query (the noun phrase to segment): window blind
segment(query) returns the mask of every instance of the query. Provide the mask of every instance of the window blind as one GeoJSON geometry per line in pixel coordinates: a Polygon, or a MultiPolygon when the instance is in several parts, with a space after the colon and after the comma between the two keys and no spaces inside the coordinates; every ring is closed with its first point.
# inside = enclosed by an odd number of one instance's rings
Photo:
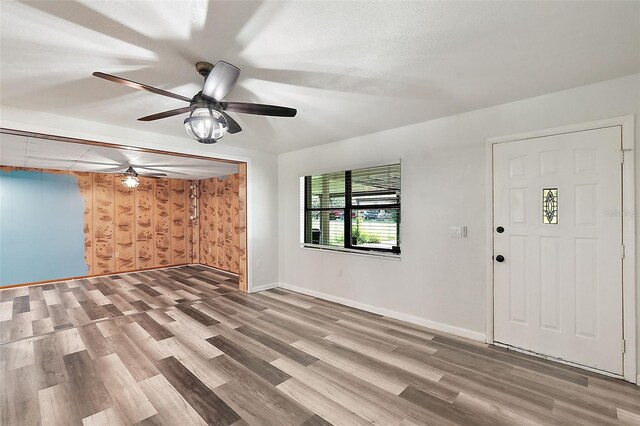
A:
{"type": "Polygon", "coordinates": [[[375,251],[400,252],[401,164],[393,164],[382,166],[356,169],[319,175],[306,176],[304,180],[304,243],[313,246],[336,247],[359,250],[375,251]]]}

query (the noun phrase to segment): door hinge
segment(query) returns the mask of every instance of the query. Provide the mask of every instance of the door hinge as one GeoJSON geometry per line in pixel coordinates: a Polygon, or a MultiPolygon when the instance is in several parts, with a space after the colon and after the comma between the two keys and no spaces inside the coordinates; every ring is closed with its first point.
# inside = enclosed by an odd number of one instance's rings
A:
{"type": "Polygon", "coordinates": [[[624,338],[622,341],[622,353],[625,354],[626,352],[626,341],[624,338]]]}
{"type": "Polygon", "coordinates": [[[624,150],[621,150],[620,153],[620,161],[623,165],[624,163],[625,154],[624,156],[624,150]]]}
{"type": "Polygon", "coordinates": [[[621,258],[624,259],[625,257],[625,245],[623,245],[625,244],[621,245],[621,258]]]}

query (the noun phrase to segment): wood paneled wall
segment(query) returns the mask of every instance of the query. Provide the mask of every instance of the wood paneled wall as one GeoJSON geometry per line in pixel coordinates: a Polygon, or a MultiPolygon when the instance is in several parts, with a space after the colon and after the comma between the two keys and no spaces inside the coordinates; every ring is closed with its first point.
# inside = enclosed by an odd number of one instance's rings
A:
{"type": "Polygon", "coordinates": [[[170,239],[170,259],[171,263],[181,262],[182,263],[192,263],[193,259],[189,256],[187,247],[188,241],[187,234],[192,228],[188,226],[189,221],[189,187],[191,183],[188,181],[176,179],[169,180],[170,187],[169,190],[169,207],[170,227],[169,231],[170,239]]]}
{"type": "Polygon", "coordinates": [[[109,174],[70,172],[78,177],[82,194],[85,200],[85,259],[88,265],[90,275],[130,271],[190,263],[187,253],[188,191],[189,181],[174,179],[156,179],[140,177],[140,186],[133,191],[121,185],[119,176],[109,174]]]}
{"type": "Polygon", "coordinates": [[[140,186],[134,190],[125,188],[120,182],[120,176],[112,174],[36,169],[3,167],[3,170],[24,170],[73,175],[77,178],[79,189],[85,201],[84,220],[84,245],[85,261],[88,266],[88,275],[96,275],[132,271],[157,267],[163,267],[191,263],[191,258],[187,256],[187,239],[189,191],[190,181],[175,179],[155,179],[140,177],[140,186]]]}
{"type": "Polygon", "coordinates": [[[121,185],[116,177],[115,184],[115,224],[114,228],[115,234],[115,250],[119,253],[115,260],[115,269],[119,271],[132,270],[137,269],[136,262],[136,236],[135,215],[136,205],[135,192],[121,185]]]}
{"type": "MultiPolygon", "coordinates": [[[[115,201],[114,174],[92,174],[93,181],[92,186],[93,234],[93,265],[89,265],[89,273],[103,274],[117,271],[115,264],[116,249],[114,244],[115,240],[115,201]]],[[[85,204],[89,201],[85,198],[85,204]]],[[[87,196],[86,192],[83,196],[87,196]]]]}
{"type": "Polygon", "coordinates": [[[136,225],[135,238],[136,247],[135,252],[136,269],[142,269],[154,267],[154,228],[153,224],[154,220],[154,197],[155,195],[153,179],[142,177],[140,180],[140,185],[136,188],[135,193],[136,202],[135,205],[135,223],[136,225]]]}
{"type": "Polygon", "coordinates": [[[173,179],[155,179],[140,177],[140,187],[133,190],[123,187],[118,176],[104,174],[71,172],[80,178],[83,174],[86,185],[81,185],[86,207],[85,256],[90,269],[89,275],[138,270],[184,264],[191,262],[186,255],[187,209],[188,195],[185,188],[189,185],[188,181],[173,179]],[[92,219],[92,224],[87,220],[90,215],[92,219]]]}
{"type": "Polygon", "coordinates": [[[239,275],[240,289],[247,291],[246,246],[246,164],[239,164],[239,174],[196,181],[173,179],[156,179],[140,177],[140,185],[133,191],[121,185],[119,175],[55,170],[3,167],[4,171],[17,170],[41,171],[46,173],[71,174],[77,178],[80,192],[85,200],[84,219],[84,251],[89,275],[107,274],[193,263],[199,263],[239,275]],[[198,195],[198,220],[194,223],[190,217],[191,192],[198,195]]]}
{"type": "Polygon", "coordinates": [[[200,221],[200,263],[216,268],[238,274],[240,273],[241,246],[240,241],[240,207],[239,202],[240,178],[239,174],[229,175],[229,176],[206,179],[199,182],[200,221]]]}

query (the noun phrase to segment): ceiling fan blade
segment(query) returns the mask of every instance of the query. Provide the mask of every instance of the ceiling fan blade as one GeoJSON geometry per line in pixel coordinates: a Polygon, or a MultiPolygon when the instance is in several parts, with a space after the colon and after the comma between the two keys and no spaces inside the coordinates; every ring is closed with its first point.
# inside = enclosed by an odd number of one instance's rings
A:
{"type": "Polygon", "coordinates": [[[145,177],[156,178],[161,177],[165,177],[168,175],[164,173],[138,173],[139,176],[145,177]]]}
{"type": "Polygon", "coordinates": [[[191,102],[191,99],[181,95],[173,93],[157,88],[141,83],[119,77],[112,75],[100,72],[94,72],[93,75],[94,76],[108,80],[117,83],[139,90],[147,91],[153,93],[181,100],[188,102],[191,102]]]}
{"type": "Polygon", "coordinates": [[[287,117],[294,117],[297,113],[296,109],[292,108],[270,105],[236,102],[221,102],[222,107],[225,111],[232,112],[251,114],[270,116],[287,117]]]}
{"type": "Polygon", "coordinates": [[[62,158],[43,157],[37,156],[29,156],[29,158],[41,160],[52,160],[65,162],[69,162],[87,164],[102,166],[111,166],[115,168],[120,168],[120,166],[116,166],[115,164],[111,163],[100,162],[84,160],[81,158],[76,159],[62,158]]]}
{"type": "Polygon", "coordinates": [[[189,105],[188,107],[184,107],[166,111],[139,118],[138,117],[138,121],[152,121],[169,117],[189,112],[191,108],[189,105]]]}
{"type": "Polygon", "coordinates": [[[243,130],[242,129],[238,123],[231,117],[229,115],[222,111],[220,111],[221,113],[225,118],[227,120],[228,126],[227,132],[231,134],[234,134],[239,132],[243,130]]]}
{"type": "MultiPolygon", "coordinates": [[[[163,169],[156,168],[149,166],[134,165],[135,170],[142,176],[147,175],[166,176],[163,169]]],[[[185,172],[176,171],[171,171],[172,174],[183,174],[185,175],[189,173],[183,173],[185,172]]]]}
{"type": "Polygon", "coordinates": [[[222,61],[218,61],[205,80],[202,92],[202,95],[217,101],[222,100],[232,90],[238,79],[240,73],[240,69],[229,63],[222,61]]]}
{"type": "Polygon", "coordinates": [[[117,167],[112,167],[105,169],[103,169],[96,172],[100,173],[123,173],[127,171],[124,168],[124,166],[119,166],[117,167]]]}

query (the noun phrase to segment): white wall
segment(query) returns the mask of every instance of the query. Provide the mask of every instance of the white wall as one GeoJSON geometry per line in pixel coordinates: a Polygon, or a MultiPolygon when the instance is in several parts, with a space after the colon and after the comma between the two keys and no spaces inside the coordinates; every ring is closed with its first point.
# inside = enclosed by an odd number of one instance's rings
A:
{"type": "MultiPolygon", "coordinates": [[[[328,145],[281,154],[278,159],[280,239],[279,253],[279,280],[283,285],[353,303],[420,323],[437,327],[473,338],[484,339],[486,317],[485,280],[487,248],[485,238],[486,219],[485,146],[487,138],[632,114],[636,114],[636,147],[640,148],[640,124],[640,74],[622,78],[364,136],[341,141],[328,145]],[[313,173],[346,169],[366,164],[397,160],[402,159],[402,261],[302,249],[299,243],[300,198],[299,177],[313,173]],[[451,225],[468,225],[468,239],[450,239],[448,233],[451,225]],[[342,277],[337,276],[338,269],[342,269],[342,277]]],[[[640,156],[636,150],[636,164],[640,164],[640,156]]],[[[640,313],[640,289],[637,304],[640,313]]],[[[635,185],[640,195],[640,184],[635,185]]]]}
{"type": "Polygon", "coordinates": [[[155,133],[144,132],[59,116],[3,107],[0,111],[0,127],[94,140],[102,142],[191,154],[244,161],[248,162],[248,230],[249,262],[248,275],[250,289],[274,284],[277,280],[278,253],[276,249],[278,236],[277,225],[277,155],[233,147],[231,139],[214,145],[202,145],[188,138],[186,134],[184,138],[166,136],[155,133]]]}

